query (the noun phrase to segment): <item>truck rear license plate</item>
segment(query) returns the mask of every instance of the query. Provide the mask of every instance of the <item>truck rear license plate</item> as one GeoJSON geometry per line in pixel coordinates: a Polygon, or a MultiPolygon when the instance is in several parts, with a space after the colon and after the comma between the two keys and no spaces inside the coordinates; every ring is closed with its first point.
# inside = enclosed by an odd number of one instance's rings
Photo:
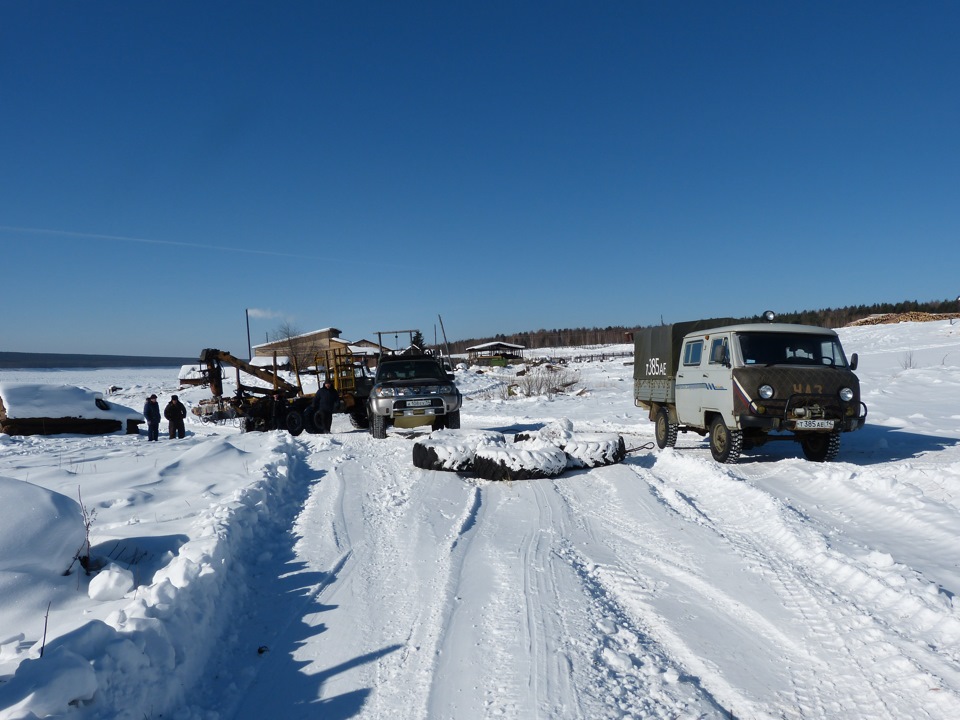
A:
{"type": "Polygon", "coordinates": [[[407,401],[407,407],[420,407],[429,406],[432,402],[429,400],[424,400],[411,400],[407,401]]]}
{"type": "Polygon", "coordinates": [[[796,420],[796,429],[834,429],[835,425],[835,421],[831,420],[796,420]]]}

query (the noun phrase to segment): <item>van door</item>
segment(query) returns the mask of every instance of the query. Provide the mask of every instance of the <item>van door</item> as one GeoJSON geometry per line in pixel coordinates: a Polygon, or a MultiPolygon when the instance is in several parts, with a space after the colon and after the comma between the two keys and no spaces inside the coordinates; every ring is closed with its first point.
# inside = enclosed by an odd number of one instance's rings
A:
{"type": "Polygon", "coordinates": [[[701,395],[704,383],[704,374],[701,370],[701,363],[703,359],[705,342],[703,337],[691,337],[684,340],[681,351],[681,355],[676,377],[676,405],[679,424],[695,427],[705,427],[701,410],[701,395]]]}
{"type": "Polygon", "coordinates": [[[728,333],[719,333],[705,337],[705,360],[701,368],[704,384],[700,396],[700,411],[704,414],[709,411],[715,411],[721,413],[728,427],[732,428],[737,426],[733,416],[733,392],[731,346],[731,339],[728,333]]]}

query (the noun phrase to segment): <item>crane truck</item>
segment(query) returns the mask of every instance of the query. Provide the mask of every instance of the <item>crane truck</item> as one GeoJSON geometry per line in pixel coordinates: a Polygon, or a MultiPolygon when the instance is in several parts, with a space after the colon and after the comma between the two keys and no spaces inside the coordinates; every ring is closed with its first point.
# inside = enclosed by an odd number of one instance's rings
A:
{"type": "MultiPolygon", "coordinates": [[[[212,348],[203,350],[200,355],[201,384],[210,386],[212,398],[193,407],[193,412],[203,421],[217,421],[230,418],[240,418],[245,431],[285,429],[295,436],[304,432],[317,432],[318,425],[312,411],[312,394],[304,393],[299,370],[296,371],[296,385],[280,376],[275,359],[273,369],[258,366],[236,357],[227,351],[212,348]],[[225,398],[223,383],[225,365],[236,369],[236,394],[225,398]],[[258,379],[266,385],[244,384],[242,373],[258,379]]],[[[337,411],[349,414],[353,426],[365,430],[369,425],[366,407],[366,401],[373,383],[373,378],[362,363],[356,361],[350,351],[344,348],[334,348],[316,356],[315,365],[319,386],[321,366],[326,380],[330,379],[341,397],[337,411]]]]}

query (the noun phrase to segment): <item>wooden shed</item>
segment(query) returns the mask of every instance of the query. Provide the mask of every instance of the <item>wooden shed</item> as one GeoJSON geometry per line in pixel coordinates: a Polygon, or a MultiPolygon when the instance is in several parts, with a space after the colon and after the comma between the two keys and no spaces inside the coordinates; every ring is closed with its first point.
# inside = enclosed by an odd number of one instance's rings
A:
{"type": "Polygon", "coordinates": [[[502,366],[523,361],[524,346],[496,341],[467,348],[468,359],[471,364],[482,365],[502,366]]]}

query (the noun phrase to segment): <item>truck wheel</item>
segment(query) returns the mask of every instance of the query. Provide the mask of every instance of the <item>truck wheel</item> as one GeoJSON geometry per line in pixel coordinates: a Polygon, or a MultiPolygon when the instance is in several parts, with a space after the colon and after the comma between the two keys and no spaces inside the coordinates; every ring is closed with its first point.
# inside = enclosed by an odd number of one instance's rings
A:
{"type": "Polygon", "coordinates": [[[674,447],[677,439],[678,431],[678,425],[674,423],[670,423],[668,411],[664,408],[661,408],[657,415],[655,423],[655,436],[656,442],[659,448],[674,447]]]}
{"type": "Polygon", "coordinates": [[[349,414],[351,425],[357,429],[365,429],[369,428],[370,422],[366,412],[352,412],[349,414]]]}
{"type": "Polygon", "coordinates": [[[387,435],[386,428],[386,417],[381,415],[374,414],[370,418],[370,432],[373,438],[378,439],[385,439],[387,435]]]}
{"type": "Polygon", "coordinates": [[[451,429],[460,429],[460,411],[458,410],[447,414],[445,417],[445,424],[446,428],[451,429]]]}
{"type": "Polygon", "coordinates": [[[718,463],[734,464],[738,461],[742,445],[742,432],[738,430],[731,430],[727,428],[721,416],[716,416],[711,424],[709,437],[712,456],[718,463]]]}
{"type": "Polygon", "coordinates": [[[801,437],[800,442],[805,457],[809,460],[815,462],[828,462],[834,460],[839,452],[840,444],[840,433],[812,433],[801,437]]]}
{"type": "Polygon", "coordinates": [[[288,431],[291,435],[296,436],[300,435],[304,429],[304,423],[303,416],[298,410],[292,410],[287,413],[285,420],[285,424],[288,431]]]}

